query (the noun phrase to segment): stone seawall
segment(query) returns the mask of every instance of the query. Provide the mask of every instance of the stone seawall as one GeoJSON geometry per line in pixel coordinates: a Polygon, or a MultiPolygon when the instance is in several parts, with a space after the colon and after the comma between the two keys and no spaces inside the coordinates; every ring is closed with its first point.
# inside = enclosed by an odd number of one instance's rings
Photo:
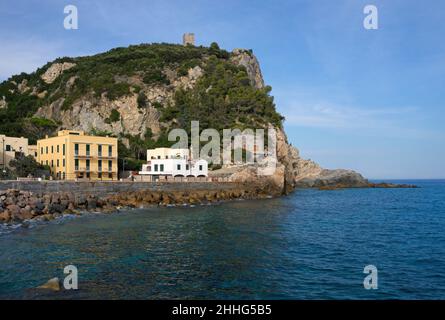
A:
{"type": "Polygon", "coordinates": [[[165,192],[191,190],[195,191],[204,190],[214,191],[231,189],[235,187],[239,187],[241,184],[233,182],[153,182],[129,182],[107,181],[39,181],[0,181],[0,190],[16,189],[17,190],[28,191],[37,194],[46,194],[70,192],[77,195],[90,196],[109,196],[125,192],[148,191],[167,191],[165,192]]]}
{"type": "Polygon", "coordinates": [[[0,223],[20,223],[26,220],[50,220],[67,213],[81,214],[82,211],[89,211],[112,212],[122,206],[131,207],[143,207],[149,205],[156,205],[165,206],[175,204],[189,205],[204,204],[233,199],[253,199],[266,198],[280,194],[277,190],[266,185],[260,185],[252,183],[220,182],[176,182],[172,183],[122,182],[101,182],[21,181],[0,181],[0,223]]]}

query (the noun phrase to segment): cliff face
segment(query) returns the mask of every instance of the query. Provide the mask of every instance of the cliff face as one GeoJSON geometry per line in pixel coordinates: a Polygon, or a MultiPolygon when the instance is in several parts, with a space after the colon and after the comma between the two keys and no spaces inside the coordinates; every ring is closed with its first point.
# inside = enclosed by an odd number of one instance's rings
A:
{"type": "Polygon", "coordinates": [[[339,170],[324,170],[313,161],[302,159],[297,149],[288,143],[286,135],[282,127],[282,118],[275,110],[269,87],[265,86],[258,60],[250,50],[236,49],[229,53],[213,45],[209,48],[160,44],[118,48],[96,56],[75,58],[62,58],[48,64],[30,75],[24,74],[15,76],[0,84],[0,115],[5,119],[9,119],[10,124],[0,124],[0,132],[12,135],[28,136],[32,141],[62,128],[77,129],[96,134],[109,134],[117,136],[128,150],[126,157],[142,158],[147,147],[165,146],[166,134],[170,128],[188,126],[191,120],[200,120],[203,129],[208,126],[217,129],[238,127],[243,128],[273,127],[278,131],[277,148],[279,164],[273,177],[257,179],[252,168],[238,167],[230,172],[235,180],[242,181],[257,180],[273,189],[288,193],[296,187],[316,187],[342,182],[357,186],[366,183],[365,179],[353,171],[339,170]]]}

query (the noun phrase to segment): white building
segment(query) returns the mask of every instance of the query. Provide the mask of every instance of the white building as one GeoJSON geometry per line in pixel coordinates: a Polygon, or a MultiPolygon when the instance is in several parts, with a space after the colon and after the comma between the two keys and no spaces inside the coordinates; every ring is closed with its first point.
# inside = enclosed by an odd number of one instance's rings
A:
{"type": "Polygon", "coordinates": [[[150,175],[155,179],[160,176],[183,177],[208,177],[208,162],[202,159],[194,160],[190,157],[190,153],[189,149],[156,148],[156,149],[147,150],[147,164],[143,165],[142,170],[138,173],[141,175],[150,175]]]}
{"type": "Polygon", "coordinates": [[[4,169],[9,166],[10,161],[16,159],[18,154],[22,154],[26,156],[30,154],[28,150],[28,138],[19,137],[9,137],[5,135],[0,134],[0,169],[4,169]]]}

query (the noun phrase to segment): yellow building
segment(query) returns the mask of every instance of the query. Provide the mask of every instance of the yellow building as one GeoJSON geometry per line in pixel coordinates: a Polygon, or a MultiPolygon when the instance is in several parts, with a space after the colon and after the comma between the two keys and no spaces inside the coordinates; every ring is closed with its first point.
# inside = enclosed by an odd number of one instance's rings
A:
{"type": "Polygon", "coordinates": [[[98,180],[118,180],[118,159],[117,138],[94,136],[85,135],[83,131],[66,130],[58,131],[58,136],[49,138],[42,139],[37,141],[37,161],[43,165],[49,165],[53,178],[65,180],[83,179],[98,180]]]}
{"type": "Polygon", "coordinates": [[[6,167],[10,167],[9,164],[11,160],[16,159],[17,155],[22,154],[26,156],[28,155],[28,138],[19,137],[21,138],[15,137],[9,137],[5,135],[0,135],[0,168],[3,169],[6,167]]]}

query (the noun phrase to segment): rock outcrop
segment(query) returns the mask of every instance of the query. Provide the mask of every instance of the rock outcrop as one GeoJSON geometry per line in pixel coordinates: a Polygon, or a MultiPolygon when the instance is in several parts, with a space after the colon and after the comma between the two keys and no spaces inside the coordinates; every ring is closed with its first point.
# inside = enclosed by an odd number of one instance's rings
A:
{"type": "Polygon", "coordinates": [[[312,160],[304,159],[300,157],[298,149],[289,144],[285,132],[282,130],[277,130],[277,150],[278,160],[285,165],[285,194],[296,188],[310,188],[340,184],[351,187],[366,187],[368,184],[368,180],[358,173],[352,170],[337,169],[333,170],[324,169],[312,160]]]}
{"type": "MultiPolygon", "coordinates": [[[[93,130],[112,133],[117,136],[124,134],[143,137],[148,130],[150,130],[154,138],[158,137],[161,127],[159,106],[163,107],[173,103],[173,96],[177,89],[191,89],[203,74],[203,70],[198,66],[189,69],[187,75],[178,77],[175,73],[167,69],[163,71],[168,77],[170,81],[171,85],[148,85],[144,84],[141,78],[136,76],[129,79],[117,79],[122,81],[126,81],[141,88],[141,91],[132,93],[113,100],[108,99],[104,94],[99,98],[89,95],[83,96],[72,104],[71,108],[67,109],[63,108],[64,99],[61,98],[53,102],[38,109],[35,116],[50,119],[63,124],[63,127],[89,132],[93,130]],[[107,120],[114,109],[120,113],[120,120],[112,122],[107,120]],[[140,108],[138,102],[138,94],[144,93],[146,100],[146,107],[140,108]]],[[[59,65],[51,74],[50,80],[63,68],[59,65]]]]}
{"type": "Polygon", "coordinates": [[[55,291],[60,291],[60,282],[59,278],[56,277],[49,280],[44,284],[38,287],[37,288],[37,289],[41,289],[55,291]]]}
{"type": "Polygon", "coordinates": [[[52,83],[66,70],[73,68],[76,64],[67,62],[62,62],[64,63],[53,63],[46,71],[41,77],[43,81],[44,81],[48,84],[52,83]]]}
{"type": "Polygon", "coordinates": [[[0,100],[0,109],[7,108],[7,104],[6,100],[4,96],[2,96],[2,98],[0,100]]]}
{"type": "Polygon", "coordinates": [[[264,82],[259,63],[257,59],[254,54],[250,51],[243,49],[233,49],[232,54],[231,61],[238,65],[244,66],[245,67],[250,80],[251,84],[258,89],[264,88],[264,82]]]}

